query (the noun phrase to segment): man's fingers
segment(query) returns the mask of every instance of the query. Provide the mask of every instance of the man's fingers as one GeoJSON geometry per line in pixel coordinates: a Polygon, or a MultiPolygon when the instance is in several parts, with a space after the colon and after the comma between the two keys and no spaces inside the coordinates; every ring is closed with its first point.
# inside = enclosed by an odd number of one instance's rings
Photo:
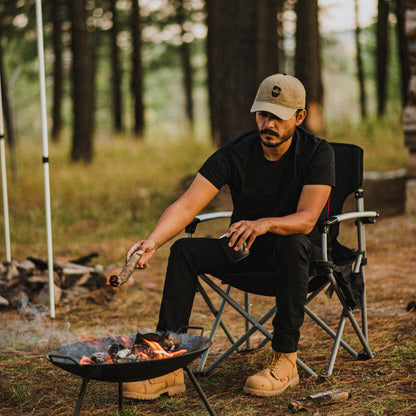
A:
{"type": "Polygon", "coordinates": [[[233,236],[233,241],[231,241],[231,245],[235,250],[239,250],[250,236],[251,233],[248,229],[244,230],[240,228],[237,233],[236,231],[233,236]]]}
{"type": "Polygon", "coordinates": [[[233,249],[238,250],[246,243],[247,247],[245,248],[249,249],[258,235],[255,228],[255,222],[251,221],[240,221],[230,226],[229,232],[231,232],[229,246],[235,248],[233,249]]]}

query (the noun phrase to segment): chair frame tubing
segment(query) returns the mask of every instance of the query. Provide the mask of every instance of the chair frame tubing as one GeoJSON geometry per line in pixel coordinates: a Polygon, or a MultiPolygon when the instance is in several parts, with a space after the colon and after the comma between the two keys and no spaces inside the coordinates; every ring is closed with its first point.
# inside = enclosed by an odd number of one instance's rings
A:
{"type": "MultiPolygon", "coordinates": [[[[361,311],[361,328],[357,321],[352,310],[347,304],[335,278],[331,266],[328,276],[330,282],[342,306],[342,311],[336,332],[332,329],[307,306],[312,299],[317,296],[328,283],[323,284],[320,288],[309,294],[305,306],[305,313],[331,337],[334,341],[326,371],[325,377],[331,377],[340,345],[356,359],[369,359],[375,357],[368,343],[368,327],[365,282],[366,249],[365,230],[365,224],[374,222],[378,215],[377,211],[364,211],[364,204],[363,191],[360,189],[355,192],[356,206],[356,212],[351,212],[330,217],[322,222],[321,233],[322,259],[323,264],[330,266],[331,264],[328,258],[328,237],[330,226],[354,219],[357,231],[358,256],[354,265],[354,273],[362,272],[364,287],[361,311]],[[347,318],[351,323],[365,351],[361,353],[356,352],[342,337],[347,318]]],[[[257,321],[250,314],[251,305],[249,292],[244,292],[244,308],[235,301],[230,295],[232,285],[227,285],[225,292],[206,275],[200,274],[198,282],[198,290],[214,316],[215,320],[208,339],[213,341],[220,326],[232,345],[205,370],[209,349],[202,355],[196,373],[204,375],[208,374],[235,351],[253,350],[251,343],[251,337],[256,331],[260,331],[265,337],[256,348],[260,348],[272,339],[272,334],[262,326],[276,313],[276,305],[257,321]],[[246,332],[236,341],[223,319],[223,314],[227,303],[237,311],[245,320],[245,326],[246,332]],[[217,293],[222,299],[218,310],[213,304],[200,280],[201,280],[217,293]],[[246,349],[239,348],[246,341],[246,349]]],[[[186,229],[187,237],[191,239],[198,223],[220,218],[226,218],[231,216],[231,211],[199,215],[186,229]]],[[[311,376],[317,377],[319,375],[298,358],[296,363],[311,376]]]]}

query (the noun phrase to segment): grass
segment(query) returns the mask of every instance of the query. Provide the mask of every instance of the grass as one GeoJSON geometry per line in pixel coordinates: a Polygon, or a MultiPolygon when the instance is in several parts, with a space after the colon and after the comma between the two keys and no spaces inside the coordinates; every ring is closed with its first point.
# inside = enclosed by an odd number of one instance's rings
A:
{"type": "Polygon", "coordinates": [[[390,114],[381,119],[372,118],[368,120],[355,123],[345,120],[341,123],[330,124],[328,129],[330,141],[352,143],[361,146],[364,151],[364,169],[368,171],[387,171],[401,169],[406,167],[407,153],[408,152],[404,144],[404,138],[400,115],[394,114],[390,114]]]}
{"type": "MultiPolygon", "coordinates": [[[[410,225],[410,233],[402,232],[403,246],[400,254],[412,253],[410,242],[415,224],[404,217],[400,224],[391,219],[386,227],[380,224],[380,232],[369,236],[370,258],[368,287],[371,294],[369,321],[372,347],[376,358],[368,361],[356,361],[341,349],[331,378],[316,380],[301,372],[301,385],[281,396],[268,398],[254,398],[241,394],[241,388],[247,376],[258,370],[268,355],[268,348],[252,353],[234,354],[209,376],[198,380],[218,416],[289,415],[288,407],[291,401],[316,393],[337,388],[349,388],[352,395],[350,400],[303,411],[304,416],[311,416],[318,413],[334,416],[387,415],[412,415],[416,409],[414,394],[416,367],[416,343],[414,339],[415,315],[407,315],[397,308],[394,317],[376,312],[380,301],[384,307],[395,305],[404,294],[400,292],[401,286],[412,286],[407,277],[403,276],[402,284],[397,284],[392,292],[389,286],[390,298],[385,300],[382,286],[383,276],[375,276],[371,268],[377,251],[374,246],[389,240],[384,231],[394,223],[401,229],[410,225]]],[[[52,322],[45,316],[30,316],[17,311],[3,311],[2,318],[6,325],[0,326],[0,344],[3,388],[0,392],[0,414],[10,415],[65,416],[73,413],[82,380],[53,366],[44,359],[44,354],[56,346],[75,341],[84,330],[99,336],[104,329],[118,333],[122,331],[134,332],[136,325],[145,323],[145,317],[151,323],[160,298],[161,284],[158,277],[152,276],[156,286],[152,291],[144,290],[140,283],[122,288],[112,300],[94,304],[82,301],[58,306],[56,319],[52,322]]],[[[124,410],[120,416],[145,416],[166,415],[203,416],[208,413],[186,376],[187,390],[186,394],[168,398],[164,396],[152,402],[136,402],[124,399],[124,410]]],[[[117,416],[117,384],[89,381],[81,413],[96,416],[117,416]]],[[[302,329],[301,356],[320,374],[324,373],[330,342],[307,321],[302,329]]],[[[324,298],[314,306],[335,323],[339,314],[334,314],[336,301],[324,298]]],[[[201,302],[197,302],[194,324],[208,326],[209,317],[201,302]]],[[[252,297],[253,313],[273,301],[268,298],[252,297]]],[[[358,343],[353,339],[351,327],[347,324],[345,337],[356,347],[358,343]]],[[[234,331],[242,322],[233,321],[230,328],[234,331]]],[[[380,249],[379,261],[385,257],[380,249]]],[[[412,262],[407,267],[415,267],[412,262]]]]}
{"type": "MultiPolygon", "coordinates": [[[[207,155],[213,150],[208,143],[193,142],[159,143],[141,142],[121,138],[117,140],[101,140],[97,145],[94,161],[90,164],[71,164],[68,159],[68,144],[52,144],[50,148],[50,168],[52,224],[55,253],[60,256],[75,256],[85,254],[85,246],[96,246],[108,262],[119,260],[120,253],[111,253],[103,247],[106,241],[115,241],[121,238],[131,239],[148,232],[162,211],[177,194],[177,186],[183,178],[194,173],[207,155]]],[[[36,143],[30,142],[19,149],[18,181],[9,187],[9,202],[12,255],[18,258],[28,253],[28,248],[36,256],[41,256],[45,242],[44,185],[43,169],[40,160],[40,150],[36,143]]]]}
{"type": "MultiPolygon", "coordinates": [[[[180,193],[180,182],[194,174],[205,159],[214,149],[208,140],[171,139],[173,135],[159,138],[153,136],[144,141],[138,141],[125,136],[107,136],[96,138],[95,157],[91,164],[72,164],[69,160],[70,140],[64,138],[60,144],[51,143],[49,151],[52,222],[54,253],[59,256],[73,256],[84,255],[89,248],[101,253],[103,261],[111,263],[119,260],[124,253],[125,246],[138,236],[148,234],[165,207],[180,193]],[[112,243],[119,240],[128,241],[121,250],[115,250],[112,243]]],[[[21,258],[30,255],[44,257],[46,240],[45,221],[44,171],[41,162],[41,144],[33,140],[26,139],[20,142],[17,153],[18,171],[17,181],[13,182],[9,173],[9,202],[12,257],[21,258]]],[[[365,169],[382,171],[405,168],[407,154],[402,135],[397,133],[400,128],[400,117],[370,122],[353,125],[346,123],[328,126],[328,134],[332,141],[347,141],[362,146],[365,151],[365,169]]],[[[4,257],[4,248],[0,246],[0,256],[4,257]]]]}
{"type": "MultiPolygon", "coordinates": [[[[369,260],[368,275],[377,277],[368,280],[370,313],[369,319],[371,340],[376,356],[373,360],[358,362],[342,350],[337,359],[333,376],[329,379],[314,380],[301,373],[301,386],[281,396],[272,398],[252,398],[241,394],[242,384],[247,376],[258,370],[268,350],[232,356],[212,375],[198,379],[218,415],[229,416],[287,415],[289,402],[314,393],[341,387],[352,389],[352,398],[345,402],[320,408],[319,413],[335,416],[414,414],[416,407],[414,398],[416,350],[414,337],[415,317],[402,311],[401,300],[414,290],[411,279],[416,273],[413,249],[415,225],[411,217],[394,219],[383,219],[371,228],[376,233],[368,235],[369,260]],[[394,276],[392,286],[382,287],[394,276]],[[396,261],[399,269],[391,270],[396,261]],[[392,231],[401,238],[393,238],[392,231]]],[[[192,175],[213,149],[208,141],[170,140],[149,140],[137,142],[125,137],[97,139],[95,160],[89,165],[68,163],[69,143],[51,144],[50,151],[51,186],[54,252],[56,257],[75,257],[97,251],[102,264],[122,263],[126,250],[135,239],[149,231],[166,205],[180,193],[183,181],[192,175]]],[[[85,331],[94,336],[103,336],[104,330],[114,333],[134,333],[138,327],[153,327],[160,300],[168,247],[163,247],[156,255],[150,268],[134,283],[121,287],[114,296],[94,303],[84,299],[58,304],[56,320],[50,321],[46,313],[29,305],[27,310],[1,310],[0,343],[1,384],[0,395],[0,414],[11,415],[63,416],[73,414],[82,380],[51,365],[44,357],[45,353],[60,345],[77,341],[85,331]]],[[[16,183],[9,182],[9,192],[13,256],[21,260],[30,255],[45,258],[44,205],[43,173],[39,145],[28,140],[19,145],[19,177],[16,183]]],[[[382,122],[371,127],[350,127],[342,133],[342,128],[332,127],[334,142],[346,137],[345,131],[366,149],[366,168],[373,170],[391,170],[405,167],[405,150],[400,137],[394,135],[395,128],[383,126],[382,122]],[[381,140],[365,136],[364,131],[385,131],[381,140]]],[[[125,400],[123,416],[183,415],[188,416],[201,416],[208,413],[186,377],[188,389],[186,395],[140,403],[125,400]]],[[[117,416],[117,386],[113,383],[94,382],[89,383],[81,414],[97,416],[117,416]]],[[[324,373],[329,344],[311,324],[302,329],[301,352],[319,373],[324,373]]],[[[321,297],[314,305],[335,322],[340,317],[334,314],[334,300],[321,297]]],[[[193,324],[207,326],[210,318],[200,301],[194,307],[193,324]]],[[[265,306],[256,298],[252,303],[260,308],[265,306]]],[[[303,412],[305,416],[316,414],[316,409],[303,412]]],[[[350,330],[346,327],[346,339],[352,339],[350,330]]],[[[231,321],[232,329],[240,323],[231,321]]],[[[0,246],[0,256],[5,256],[0,246]]]]}

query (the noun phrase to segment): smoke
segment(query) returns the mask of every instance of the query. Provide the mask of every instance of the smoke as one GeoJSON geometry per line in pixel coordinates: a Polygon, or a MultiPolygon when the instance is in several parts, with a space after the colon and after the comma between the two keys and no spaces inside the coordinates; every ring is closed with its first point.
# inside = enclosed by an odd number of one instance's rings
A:
{"type": "Polygon", "coordinates": [[[29,349],[35,352],[46,352],[52,346],[60,345],[65,343],[74,342],[75,337],[70,331],[71,324],[68,322],[57,323],[50,319],[48,315],[49,309],[47,306],[36,304],[31,304],[26,296],[22,295],[15,299],[18,309],[19,315],[12,319],[2,319],[0,326],[0,350],[21,349],[29,349]]]}

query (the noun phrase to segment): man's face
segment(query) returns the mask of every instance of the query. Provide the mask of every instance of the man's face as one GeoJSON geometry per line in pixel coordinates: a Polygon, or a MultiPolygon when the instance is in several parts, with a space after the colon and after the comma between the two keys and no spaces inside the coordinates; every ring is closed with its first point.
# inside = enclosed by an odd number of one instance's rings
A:
{"type": "Polygon", "coordinates": [[[296,127],[302,123],[307,112],[303,110],[298,113],[295,113],[289,120],[283,120],[271,113],[263,111],[256,112],[256,121],[260,137],[263,145],[267,147],[278,147],[292,138],[296,127]]]}

